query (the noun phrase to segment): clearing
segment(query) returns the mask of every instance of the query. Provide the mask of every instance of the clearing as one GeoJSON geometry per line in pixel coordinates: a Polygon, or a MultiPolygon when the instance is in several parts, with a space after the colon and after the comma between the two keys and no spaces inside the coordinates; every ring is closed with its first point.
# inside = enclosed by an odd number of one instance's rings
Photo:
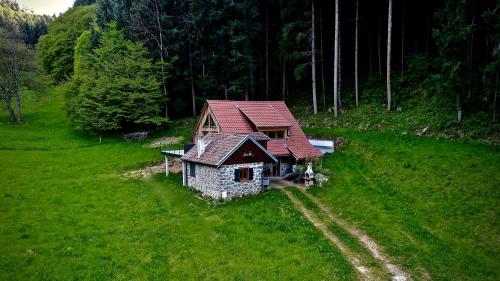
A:
{"type": "MultiPolygon", "coordinates": [[[[499,146],[351,130],[308,130],[307,135],[344,136],[348,142],[342,150],[324,159],[322,165],[332,171],[332,178],[325,186],[311,188],[305,194],[294,188],[285,189],[309,211],[309,216],[323,222],[322,231],[314,227],[281,190],[269,190],[258,195],[215,205],[195,197],[195,193],[181,186],[180,174],[165,178],[162,172],[145,180],[141,178],[126,179],[123,174],[162,160],[159,150],[140,143],[128,143],[117,137],[103,136],[101,144],[98,137],[80,133],[71,129],[63,111],[63,98],[57,87],[49,94],[26,93],[25,125],[10,125],[3,110],[0,115],[0,280],[61,279],[122,279],[305,280],[355,280],[361,277],[389,279],[388,269],[364,243],[377,242],[377,250],[391,264],[398,266],[416,280],[430,277],[437,280],[498,280],[500,276],[499,226],[500,170],[499,146]],[[345,252],[332,244],[333,239],[343,244],[345,252]],[[357,235],[366,234],[369,240],[360,240],[357,235]]],[[[189,136],[189,130],[155,132],[156,137],[189,136]]]]}

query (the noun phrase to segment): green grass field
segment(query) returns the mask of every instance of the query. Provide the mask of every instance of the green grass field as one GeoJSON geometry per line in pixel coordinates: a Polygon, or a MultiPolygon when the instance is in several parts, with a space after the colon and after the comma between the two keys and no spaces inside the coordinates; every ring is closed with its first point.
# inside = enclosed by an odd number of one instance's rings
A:
{"type": "Polygon", "coordinates": [[[97,137],[82,135],[71,130],[62,110],[63,97],[57,93],[49,95],[27,97],[25,110],[26,124],[22,126],[10,125],[3,110],[0,118],[0,280],[61,280],[86,279],[93,280],[126,279],[230,280],[327,279],[354,279],[353,270],[340,253],[310,225],[279,191],[270,191],[256,196],[230,202],[216,207],[195,197],[195,193],[181,186],[181,176],[164,177],[160,174],[148,181],[124,179],[121,175],[126,171],[163,158],[157,149],[148,149],[140,144],[126,143],[118,139],[104,138],[100,145],[97,137]]]}
{"type": "MultiPolygon", "coordinates": [[[[365,231],[385,248],[388,253],[417,275],[424,274],[424,269],[434,280],[498,280],[500,276],[500,227],[498,221],[500,214],[500,146],[435,139],[431,138],[364,131],[338,130],[334,134],[347,137],[348,143],[342,151],[324,159],[322,164],[333,172],[333,179],[323,187],[314,188],[309,191],[318,197],[344,218],[365,231]]],[[[311,129],[307,132],[312,135],[333,135],[331,130],[311,129]]]]}
{"type": "MultiPolygon", "coordinates": [[[[123,172],[163,159],[157,149],[146,148],[141,143],[125,143],[117,137],[105,136],[99,144],[99,137],[73,131],[64,114],[62,93],[50,87],[49,94],[26,93],[25,115],[26,123],[21,126],[9,124],[4,110],[0,111],[0,280],[107,280],[111,279],[252,280],[356,280],[356,273],[340,252],[327,241],[293,206],[284,194],[275,190],[214,206],[196,197],[196,193],[181,186],[181,178],[177,175],[167,178],[160,174],[148,180],[123,178],[123,172]]],[[[362,229],[376,239],[385,250],[418,279],[428,273],[433,280],[496,280],[500,279],[499,244],[500,150],[498,146],[470,143],[464,143],[364,131],[314,129],[309,134],[345,136],[349,142],[343,150],[323,159],[323,166],[329,168],[333,175],[327,186],[313,188],[309,190],[346,220],[362,229]]],[[[349,246],[360,247],[347,233],[333,229],[349,246]]],[[[156,133],[162,135],[187,134],[186,130],[173,130],[156,133]]]]}

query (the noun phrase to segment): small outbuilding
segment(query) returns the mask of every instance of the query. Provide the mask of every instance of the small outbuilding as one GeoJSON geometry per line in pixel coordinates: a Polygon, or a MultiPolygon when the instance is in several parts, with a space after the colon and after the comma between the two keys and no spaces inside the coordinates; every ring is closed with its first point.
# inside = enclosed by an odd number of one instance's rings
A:
{"type": "Polygon", "coordinates": [[[275,164],[279,161],[260,143],[266,143],[269,139],[265,134],[257,132],[250,134],[238,134],[208,133],[203,138],[199,138],[195,145],[186,152],[182,157],[183,169],[183,185],[192,187],[199,191],[204,195],[216,198],[230,198],[239,197],[250,194],[255,194],[261,191],[263,187],[263,172],[266,164],[275,164]]]}

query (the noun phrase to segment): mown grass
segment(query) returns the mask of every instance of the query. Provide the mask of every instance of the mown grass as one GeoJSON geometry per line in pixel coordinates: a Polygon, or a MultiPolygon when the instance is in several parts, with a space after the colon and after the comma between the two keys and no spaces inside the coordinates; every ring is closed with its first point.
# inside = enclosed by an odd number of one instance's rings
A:
{"type": "Polygon", "coordinates": [[[433,280],[500,280],[500,247],[498,239],[500,232],[498,221],[500,209],[500,147],[464,141],[437,140],[433,138],[354,130],[308,129],[306,133],[321,136],[344,136],[348,144],[340,151],[323,159],[323,166],[333,171],[333,177],[327,185],[309,190],[345,219],[361,228],[382,245],[390,255],[395,257],[418,277],[429,273],[433,280]]]}
{"type": "MultiPolygon", "coordinates": [[[[315,216],[321,220],[331,232],[333,234],[354,254],[362,258],[363,265],[369,267],[374,275],[380,277],[386,275],[385,270],[383,267],[361,243],[357,238],[351,235],[343,228],[331,220],[320,208],[298,189],[294,187],[287,188],[293,193],[293,195],[301,201],[307,209],[313,212],[315,216]]],[[[389,275],[384,277],[389,279],[389,275]]]]}
{"type": "MultiPolygon", "coordinates": [[[[194,192],[181,186],[180,175],[167,178],[160,174],[149,180],[126,179],[122,176],[125,171],[162,159],[157,149],[148,149],[140,143],[127,143],[116,137],[104,136],[100,144],[98,135],[87,135],[72,130],[63,112],[63,98],[57,89],[49,89],[55,91],[48,94],[26,94],[25,122],[22,126],[9,124],[5,112],[0,111],[0,280],[108,280],[112,279],[237,280],[333,280],[353,280],[355,273],[344,257],[306,221],[281,192],[273,191],[215,206],[196,197],[194,192]]],[[[176,134],[180,131],[170,130],[155,135],[176,134]]]]}

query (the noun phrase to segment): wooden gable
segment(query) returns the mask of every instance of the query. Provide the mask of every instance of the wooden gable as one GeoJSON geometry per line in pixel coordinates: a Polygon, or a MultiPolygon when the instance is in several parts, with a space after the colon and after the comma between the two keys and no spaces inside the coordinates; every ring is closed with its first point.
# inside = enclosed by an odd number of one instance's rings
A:
{"type": "Polygon", "coordinates": [[[203,137],[209,133],[219,133],[221,132],[220,127],[211,110],[210,107],[205,104],[200,115],[200,117],[198,121],[194,132],[193,133],[192,138],[192,142],[196,142],[197,138],[203,137]]]}
{"type": "Polygon", "coordinates": [[[262,148],[256,145],[252,140],[248,139],[234,152],[222,163],[228,165],[248,163],[254,163],[258,162],[271,163],[275,161],[265,152],[262,148]]]}

